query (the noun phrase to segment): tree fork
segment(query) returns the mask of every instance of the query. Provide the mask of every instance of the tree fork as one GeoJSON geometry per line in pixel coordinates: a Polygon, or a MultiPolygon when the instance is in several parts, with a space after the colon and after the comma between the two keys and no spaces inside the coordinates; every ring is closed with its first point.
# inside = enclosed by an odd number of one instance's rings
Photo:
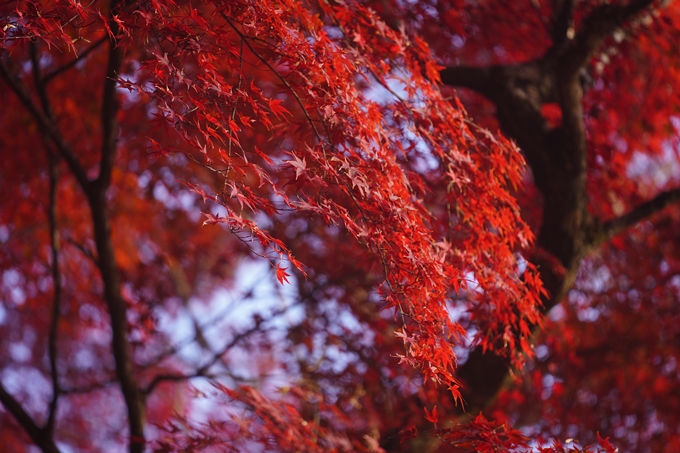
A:
{"type": "MultiPolygon", "coordinates": [[[[496,105],[500,126],[523,150],[543,198],[543,220],[536,247],[559,260],[558,269],[553,261],[539,256],[533,260],[540,271],[548,297],[544,297],[542,310],[545,314],[564,299],[574,282],[581,260],[593,249],[609,238],[680,199],[680,190],[670,191],[660,195],[620,218],[603,225],[588,216],[585,184],[587,149],[582,105],[583,89],[579,80],[580,71],[588,62],[603,40],[619,27],[652,4],[652,0],[637,0],[625,6],[604,6],[596,10],[587,18],[573,40],[566,36],[573,12],[573,2],[565,2],[555,23],[559,39],[540,61],[533,63],[485,68],[448,67],[442,71],[442,82],[448,85],[465,87],[479,92],[496,105]],[[564,118],[562,125],[551,129],[539,110],[544,103],[552,102],[557,98],[564,118]],[[518,72],[518,68],[534,66],[536,72],[518,72]]],[[[468,405],[467,412],[476,413],[492,403],[507,378],[510,368],[507,361],[490,352],[485,354],[479,346],[469,354],[468,360],[458,369],[458,375],[466,385],[462,393],[468,405]]]]}
{"type": "Polygon", "coordinates": [[[43,453],[59,453],[57,446],[49,433],[39,427],[32,418],[25,410],[21,404],[10,394],[0,382],[0,401],[8,412],[13,416],[35,444],[41,449],[43,453]]]}
{"type": "MultiPolygon", "coordinates": [[[[113,38],[109,40],[108,60],[103,92],[101,121],[102,131],[102,151],[98,177],[93,181],[89,180],[74,151],[61,134],[52,116],[43,80],[37,85],[43,109],[35,103],[29,89],[18,77],[12,67],[9,58],[0,60],[0,73],[34,118],[44,133],[53,143],[66,162],[87,197],[92,217],[97,254],[97,263],[103,280],[105,297],[110,317],[112,330],[112,349],[116,366],[116,374],[126,403],[130,433],[130,442],[129,449],[131,453],[143,453],[145,443],[144,433],[145,413],[143,398],[134,374],[127,336],[128,330],[125,302],[120,291],[120,278],[114,255],[106,198],[115,159],[118,128],[116,117],[118,110],[118,103],[116,99],[116,79],[122,62],[123,52],[115,39],[120,31],[117,23],[111,19],[110,27],[113,38]]],[[[11,403],[11,395],[3,392],[3,402],[11,403]]],[[[111,16],[117,7],[117,1],[113,0],[110,8],[111,16]]],[[[29,424],[19,421],[26,430],[29,424]]],[[[22,414],[11,411],[17,418],[22,414]]],[[[15,405],[20,405],[14,400],[15,405]]]]}

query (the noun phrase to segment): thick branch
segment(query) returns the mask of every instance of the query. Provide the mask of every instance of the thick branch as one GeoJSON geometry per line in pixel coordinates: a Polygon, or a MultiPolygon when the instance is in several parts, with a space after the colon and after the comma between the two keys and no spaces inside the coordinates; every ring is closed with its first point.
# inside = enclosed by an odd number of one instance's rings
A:
{"type": "MultiPolygon", "coordinates": [[[[111,177],[115,156],[118,128],[116,117],[118,110],[116,95],[116,80],[122,60],[122,50],[115,42],[111,42],[102,103],[102,153],[99,178],[92,184],[68,143],[63,138],[49,112],[42,109],[35,103],[28,88],[9,66],[9,59],[0,60],[0,73],[36,120],[41,131],[47,134],[65,160],[88,198],[92,215],[95,239],[98,255],[98,263],[104,286],[105,298],[111,319],[112,331],[112,346],[117,375],[128,411],[128,421],[130,429],[130,453],[142,453],[144,449],[144,405],[134,376],[127,337],[128,329],[125,303],[120,291],[120,277],[115,261],[108,215],[106,193],[111,181],[111,177]]],[[[110,27],[114,36],[118,35],[118,26],[115,21],[111,21],[110,27]]],[[[50,107],[44,91],[40,98],[45,108],[50,107]]],[[[115,0],[111,7],[112,12],[116,8],[115,0]]]]}
{"type": "Polygon", "coordinates": [[[628,5],[620,6],[604,5],[593,12],[585,19],[581,28],[576,35],[572,46],[566,51],[561,59],[563,69],[572,77],[577,77],[580,70],[587,64],[594,53],[605,38],[611,35],[614,31],[654,2],[654,0],[633,0],[628,5]]]}
{"type": "MultiPolygon", "coordinates": [[[[592,245],[592,222],[587,213],[586,182],[587,147],[582,102],[583,92],[578,78],[581,69],[585,66],[604,39],[628,20],[651,4],[653,0],[634,0],[626,6],[603,6],[585,19],[579,32],[569,47],[559,54],[545,57],[546,70],[554,70],[556,91],[562,111],[562,126],[551,131],[541,126],[543,119],[537,106],[523,100],[522,95],[531,92],[517,84],[492,84],[501,88],[497,103],[499,120],[505,132],[517,141],[527,157],[544,199],[543,220],[537,246],[556,260],[539,258],[533,262],[538,265],[544,284],[551,296],[543,299],[545,312],[560,303],[572,285],[580,262],[592,245]]],[[[490,353],[485,354],[475,349],[457,372],[466,385],[464,396],[472,413],[488,405],[494,399],[508,375],[509,368],[503,360],[490,353]]],[[[674,193],[663,196],[604,226],[609,236],[677,199],[680,194],[674,193]]],[[[563,8],[563,21],[568,24],[567,11],[563,8]]],[[[512,75],[506,66],[502,72],[508,77],[512,75]]]]}
{"type": "Polygon", "coordinates": [[[633,0],[625,6],[606,5],[597,9],[586,18],[570,46],[560,55],[556,55],[555,78],[562,115],[562,126],[554,131],[551,138],[552,146],[542,152],[551,154],[553,173],[549,178],[555,183],[546,188],[541,187],[545,200],[544,217],[538,245],[558,258],[566,269],[572,269],[588,251],[592,242],[593,222],[587,211],[586,180],[588,151],[583,108],[583,89],[579,79],[580,74],[604,39],[636,15],[652,4],[654,0],[633,0]]]}
{"type": "Polygon", "coordinates": [[[22,406],[4,387],[0,381],[0,401],[8,412],[13,415],[17,421],[29,436],[34,443],[45,453],[60,453],[51,436],[47,433],[38,427],[30,415],[26,412],[22,406]]]}
{"type": "Polygon", "coordinates": [[[490,71],[489,68],[462,66],[457,66],[453,67],[447,67],[440,72],[440,76],[443,84],[455,87],[462,87],[474,90],[491,100],[493,99],[493,90],[490,71]]]}
{"type": "Polygon", "coordinates": [[[547,102],[554,102],[558,99],[554,77],[551,69],[538,62],[529,62],[516,64],[478,68],[462,66],[445,68],[440,74],[443,82],[451,86],[470,88],[483,95],[496,105],[498,121],[504,133],[515,140],[522,150],[532,168],[537,185],[543,187],[553,181],[549,178],[545,178],[550,166],[549,156],[545,149],[552,148],[548,142],[551,126],[542,115],[541,106],[547,102]]]}
{"type": "MultiPolygon", "coordinates": [[[[462,391],[464,400],[467,405],[465,409],[468,414],[475,415],[493,402],[509,377],[511,368],[507,360],[497,355],[492,351],[484,352],[480,346],[471,351],[467,361],[457,369],[457,374],[462,380],[464,384],[462,391]]],[[[542,304],[541,311],[545,314],[562,301],[573,284],[578,270],[578,260],[574,260],[571,266],[565,269],[547,254],[540,254],[532,259],[533,263],[539,268],[545,289],[548,293],[548,297],[542,297],[542,304]]]]}
{"type": "MultiPolygon", "coordinates": [[[[108,62],[104,85],[102,105],[102,152],[99,176],[87,193],[92,216],[99,267],[104,286],[104,293],[112,327],[112,347],[116,368],[116,372],[127,407],[130,436],[129,453],[143,453],[145,444],[144,433],[145,413],[143,400],[133,371],[132,360],[128,342],[128,327],[125,302],[120,291],[120,277],[114,254],[106,193],[111,181],[111,175],[115,159],[118,130],[118,124],[116,118],[118,111],[118,103],[116,97],[116,80],[122,61],[122,50],[114,39],[109,45],[108,62]]],[[[111,20],[110,25],[113,36],[117,36],[119,30],[116,22],[111,20]]],[[[111,7],[112,12],[116,6],[114,1],[111,7]]]]}
{"type": "MultiPolygon", "coordinates": [[[[651,200],[642,204],[623,216],[603,224],[591,239],[576,250],[568,264],[562,270],[550,257],[538,256],[532,260],[539,268],[544,285],[550,296],[543,299],[543,311],[546,313],[563,300],[575,280],[581,258],[588,252],[617,234],[673,204],[680,202],[680,187],[663,193],[651,200]]],[[[494,400],[507,378],[510,368],[506,361],[490,352],[485,354],[478,348],[472,351],[467,361],[458,369],[458,375],[467,385],[463,390],[468,412],[473,414],[487,406],[494,400]]],[[[551,250],[556,250],[553,241],[567,242],[573,240],[573,236],[568,237],[556,235],[551,238],[546,235],[538,239],[545,246],[552,245],[551,250]]]]}
{"type": "Polygon", "coordinates": [[[557,3],[553,18],[553,25],[551,35],[553,42],[553,48],[557,50],[570,40],[569,31],[573,24],[573,16],[575,5],[575,0],[559,0],[557,3]]]}
{"type": "Polygon", "coordinates": [[[606,223],[602,227],[602,234],[595,246],[619,233],[658,212],[672,204],[677,203],[680,199],[680,187],[660,194],[653,199],[638,206],[628,213],[606,223]]]}

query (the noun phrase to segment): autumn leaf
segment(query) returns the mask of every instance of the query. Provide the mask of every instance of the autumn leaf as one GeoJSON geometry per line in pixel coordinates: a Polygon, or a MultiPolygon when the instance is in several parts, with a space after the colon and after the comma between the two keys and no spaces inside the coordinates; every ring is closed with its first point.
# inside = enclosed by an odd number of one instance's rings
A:
{"type": "Polygon", "coordinates": [[[268,103],[270,109],[277,117],[281,117],[285,114],[290,114],[290,112],[284,108],[281,104],[282,104],[282,100],[278,99],[270,99],[269,98],[268,103]]]}
{"type": "Polygon", "coordinates": [[[276,268],[276,277],[278,281],[282,284],[286,283],[290,283],[287,277],[291,275],[286,272],[287,268],[284,268],[279,265],[281,264],[277,264],[275,270],[276,268]]]}
{"type": "Polygon", "coordinates": [[[438,413],[436,405],[433,407],[431,412],[426,409],[428,408],[424,408],[426,421],[427,420],[435,425],[438,423],[439,419],[439,413],[438,413]]]}
{"type": "Polygon", "coordinates": [[[0,137],[3,153],[0,170],[0,438],[6,451],[300,451],[412,451],[427,448],[498,452],[680,451],[680,411],[677,406],[680,306],[677,302],[680,247],[680,172],[675,151],[680,148],[680,2],[640,0],[566,2],[417,0],[407,2],[270,0],[103,2],[10,1],[0,4],[0,137]],[[271,266],[281,286],[268,283],[271,266]],[[305,278],[291,283],[293,267],[305,278]]]}
{"type": "Polygon", "coordinates": [[[304,157],[301,159],[292,153],[291,155],[294,159],[287,161],[288,164],[295,168],[296,180],[302,175],[305,174],[307,167],[306,161],[304,157]]]}

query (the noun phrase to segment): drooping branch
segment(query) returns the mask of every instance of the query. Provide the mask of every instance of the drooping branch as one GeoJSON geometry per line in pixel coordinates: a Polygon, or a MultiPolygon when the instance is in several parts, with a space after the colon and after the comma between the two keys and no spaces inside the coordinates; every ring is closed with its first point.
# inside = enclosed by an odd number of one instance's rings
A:
{"type": "Polygon", "coordinates": [[[523,152],[533,171],[537,185],[543,187],[550,179],[547,175],[550,165],[549,156],[544,150],[549,146],[548,140],[551,129],[549,122],[542,116],[541,109],[542,104],[555,101],[557,97],[554,76],[539,62],[529,62],[516,64],[492,66],[483,68],[462,66],[445,68],[441,73],[442,82],[450,86],[469,88],[483,95],[496,105],[498,121],[504,133],[516,141],[523,152]]]}
{"type": "Polygon", "coordinates": [[[592,245],[596,246],[632,226],[671,205],[680,201],[680,188],[678,188],[661,193],[654,198],[636,207],[628,213],[621,216],[602,225],[602,234],[597,237],[596,242],[592,245]]]}
{"type": "Polygon", "coordinates": [[[25,410],[21,404],[7,391],[0,381],[0,400],[5,408],[17,421],[35,444],[41,449],[43,453],[60,453],[52,437],[39,427],[32,418],[25,410]]]}

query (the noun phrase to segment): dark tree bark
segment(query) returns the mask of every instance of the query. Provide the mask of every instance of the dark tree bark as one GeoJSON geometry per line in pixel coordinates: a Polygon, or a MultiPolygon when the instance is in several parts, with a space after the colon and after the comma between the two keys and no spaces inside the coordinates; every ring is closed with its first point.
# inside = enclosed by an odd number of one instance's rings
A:
{"type": "MultiPolygon", "coordinates": [[[[543,198],[542,224],[535,247],[540,251],[533,260],[541,274],[548,296],[543,298],[543,312],[547,312],[562,301],[573,284],[581,261],[588,253],[614,235],[680,199],[680,190],[662,194],[619,218],[604,224],[588,214],[586,190],[587,150],[583,109],[583,89],[579,76],[601,43],[618,28],[653,4],[653,0],[635,0],[624,6],[605,5],[594,11],[582,23],[579,30],[573,30],[574,1],[562,0],[553,20],[553,45],[540,60],[525,63],[484,68],[466,67],[448,67],[441,72],[442,82],[446,85],[471,89],[483,95],[496,105],[498,122],[504,133],[516,142],[524,154],[543,198]],[[562,112],[562,125],[553,129],[541,113],[541,105],[557,101],[562,112]],[[553,257],[560,263],[556,267],[553,257]]],[[[494,401],[510,370],[506,361],[490,352],[484,353],[477,347],[457,372],[465,385],[463,392],[467,414],[477,413],[494,401]]]]}
{"type": "MultiPolygon", "coordinates": [[[[142,453],[145,448],[144,426],[145,422],[145,411],[144,398],[135,376],[128,338],[127,308],[121,292],[119,270],[115,260],[107,200],[107,191],[110,185],[117,150],[118,122],[117,79],[123,57],[123,51],[116,39],[120,31],[116,21],[110,20],[111,37],[94,43],[85,53],[89,53],[108,40],[107,66],[102,97],[101,120],[102,147],[98,177],[91,181],[71,145],[66,141],[59,130],[51,108],[46,87],[48,82],[56,73],[51,74],[44,78],[40,77],[37,53],[33,48],[33,66],[36,89],[40,104],[36,103],[30,90],[17,75],[17,69],[12,67],[10,58],[0,60],[0,73],[34,118],[48,148],[54,147],[67,164],[88,199],[97,253],[96,260],[104,286],[104,297],[109,313],[112,331],[111,347],[116,367],[116,375],[127,409],[130,440],[129,453],[142,453]]],[[[45,453],[58,451],[52,437],[52,433],[59,389],[56,373],[56,341],[51,333],[49,344],[54,395],[45,429],[38,427],[17,401],[0,385],[0,401],[17,419],[26,432],[45,453]]],[[[119,6],[117,0],[112,0],[109,13],[113,15],[119,6]]],[[[55,319],[58,312],[58,294],[55,294],[55,319]]],[[[70,64],[57,72],[69,70],[70,64]]],[[[56,320],[51,331],[56,333],[56,320]]]]}

